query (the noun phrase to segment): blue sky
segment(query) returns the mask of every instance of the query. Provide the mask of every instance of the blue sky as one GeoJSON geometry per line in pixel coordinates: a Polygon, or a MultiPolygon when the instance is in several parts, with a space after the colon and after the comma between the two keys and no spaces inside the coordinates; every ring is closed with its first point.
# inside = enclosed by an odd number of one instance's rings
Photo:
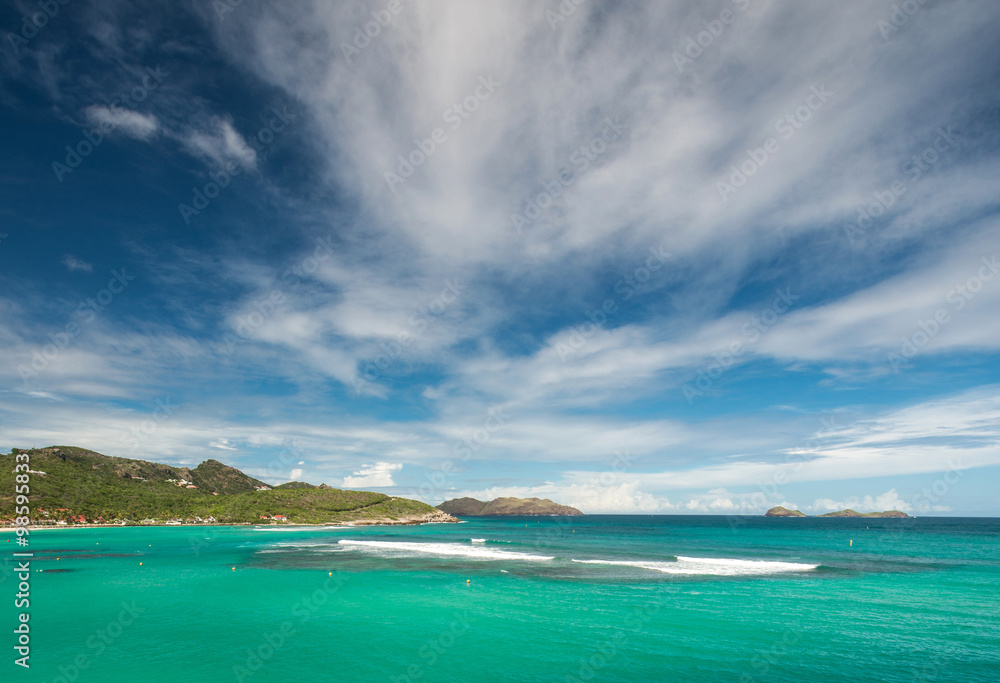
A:
{"type": "Polygon", "coordinates": [[[159,3],[73,0],[46,15],[38,2],[8,2],[1,11],[0,155],[0,448],[73,444],[113,455],[189,465],[214,457],[274,483],[292,478],[438,501],[458,496],[546,496],[589,512],[757,514],[778,503],[816,514],[833,508],[902,509],[915,514],[1000,515],[1000,269],[999,56],[995,44],[1000,7],[977,2],[883,3],[792,4],[757,1],[618,3],[444,2],[159,3]]]}

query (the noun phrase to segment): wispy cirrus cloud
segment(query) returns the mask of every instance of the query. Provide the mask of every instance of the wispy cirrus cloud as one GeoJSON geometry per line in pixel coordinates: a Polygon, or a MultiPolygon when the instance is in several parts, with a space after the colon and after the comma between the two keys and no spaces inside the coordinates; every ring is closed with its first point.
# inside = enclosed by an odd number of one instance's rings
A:
{"type": "Polygon", "coordinates": [[[155,116],[137,111],[115,107],[111,107],[100,105],[92,105],[84,110],[84,115],[90,124],[113,134],[118,133],[141,140],[148,140],[160,130],[160,124],[155,116]]]}
{"type": "MultiPolygon", "coordinates": [[[[797,482],[839,482],[940,472],[953,459],[983,469],[996,465],[993,398],[1000,280],[994,278],[999,137],[994,126],[996,49],[984,30],[997,10],[951,3],[927,6],[888,42],[876,28],[886,9],[859,2],[789,8],[772,3],[582,4],[554,29],[535,3],[435,2],[410,5],[349,61],[340,46],[374,9],[364,4],[245,5],[221,18],[211,7],[136,8],[126,2],[85,3],[50,27],[6,73],[46,101],[72,142],[81,121],[145,143],[90,156],[88,192],[50,202],[51,178],[5,231],[4,253],[35,233],[46,264],[72,253],[52,283],[12,266],[1,303],[0,339],[10,363],[0,368],[8,399],[1,404],[10,440],[105,443],[157,396],[171,395],[188,406],[143,443],[153,457],[196,459],[221,449],[250,472],[277,481],[292,468],[268,469],[285,438],[309,455],[308,475],[411,493],[501,405],[513,418],[453,470],[446,491],[546,493],[595,511],[722,512],[746,508],[747,496],[787,455],[804,457],[797,482]],[[111,257],[138,265],[146,284],[102,309],[66,347],[48,350],[91,292],[80,275],[120,267],[111,257]],[[158,211],[188,200],[191,182],[231,163],[255,171],[231,184],[194,231],[158,211]],[[264,159],[248,142],[274,100],[292,103],[301,116],[264,159]],[[737,6],[738,18],[682,70],[674,56],[723,9],[737,6]],[[93,213],[89,200],[117,209],[86,251],[61,227],[93,213]],[[597,491],[587,482],[623,448],[637,456],[632,473],[597,491]],[[745,332],[778,291],[794,294],[794,304],[750,342],[745,332]],[[683,400],[682,386],[716,369],[735,341],[744,345],[694,406],[683,400]],[[133,108],[110,104],[142,83],[158,62],[169,76],[133,108]],[[803,446],[817,428],[803,417],[829,409],[845,420],[815,448],[803,446]],[[860,234],[844,232],[862,212],[878,213],[860,234]],[[33,362],[45,368],[25,386],[16,370],[33,362]],[[658,269],[646,267],[652,250],[670,254],[658,269]],[[734,193],[719,192],[739,174],[747,176],[734,193]],[[61,58],[74,45],[90,61],[61,58]],[[521,482],[507,476],[510,461],[519,462],[521,482]],[[953,142],[934,151],[941,128],[953,142]],[[71,216],[46,206],[72,202],[71,216]],[[407,175],[390,188],[387,173],[407,175]]],[[[783,490],[782,500],[862,501],[907,488],[878,480],[859,491],[783,490]]],[[[26,148],[12,165],[29,168],[40,152],[26,148]]],[[[1,85],[5,104],[28,106],[1,85]]]]}

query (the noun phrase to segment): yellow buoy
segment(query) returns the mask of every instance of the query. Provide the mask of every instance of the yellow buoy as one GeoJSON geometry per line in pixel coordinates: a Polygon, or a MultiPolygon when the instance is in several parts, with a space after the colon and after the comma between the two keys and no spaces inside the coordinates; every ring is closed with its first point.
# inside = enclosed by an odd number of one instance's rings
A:
{"type": "Polygon", "coordinates": [[[332,578],[332,572],[328,572],[328,576],[331,576],[332,578]]]}
{"type": "Polygon", "coordinates": [[[139,563],[141,567],[143,564],[141,561],[140,563],[139,563]]]}
{"type": "Polygon", "coordinates": [[[235,567],[232,567],[232,571],[235,571],[235,567]]]}
{"type": "Polygon", "coordinates": [[[467,584],[468,586],[471,582],[471,580],[467,579],[467,584]]]}
{"type": "Polygon", "coordinates": [[[853,547],[853,540],[850,540],[850,547],[853,547]]]}

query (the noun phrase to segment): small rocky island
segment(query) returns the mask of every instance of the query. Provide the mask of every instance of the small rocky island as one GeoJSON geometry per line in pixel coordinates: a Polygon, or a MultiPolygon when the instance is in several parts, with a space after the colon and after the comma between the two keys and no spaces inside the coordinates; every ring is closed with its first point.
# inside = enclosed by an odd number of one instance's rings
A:
{"type": "Polygon", "coordinates": [[[790,510],[781,506],[777,506],[768,510],[765,514],[766,517],[806,517],[806,515],[798,510],[790,510]]]}
{"type": "MultiPolygon", "coordinates": [[[[826,513],[818,516],[819,517],[854,518],[909,518],[910,516],[903,512],[897,510],[893,510],[878,512],[860,513],[852,509],[846,509],[839,511],[826,513]]],[[[764,517],[808,517],[799,510],[790,510],[781,506],[777,506],[770,509],[765,513],[764,517]]]]}
{"type": "Polygon", "coordinates": [[[503,497],[487,502],[468,497],[464,497],[444,502],[436,508],[450,515],[461,516],[582,516],[582,512],[575,508],[558,504],[548,499],[503,497]]]}

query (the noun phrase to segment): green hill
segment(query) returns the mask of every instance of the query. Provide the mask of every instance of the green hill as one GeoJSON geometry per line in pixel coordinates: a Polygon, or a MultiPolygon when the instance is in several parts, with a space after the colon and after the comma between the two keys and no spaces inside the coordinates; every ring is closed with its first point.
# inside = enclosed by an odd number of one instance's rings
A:
{"type": "Polygon", "coordinates": [[[208,459],[191,471],[190,481],[200,489],[204,489],[210,492],[214,491],[223,494],[236,494],[254,491],[256,487],[264,487],[268,485],[214,459],[208,459]]]}
{"type": "Polygon", "coordinates": [[[261,518],[298,523],[378,522],[415,523],[422,521],[456,521],[425,503],[372,492],[319,488],[300,482],[293,482],[273,489],[237,469],[209,459],[192,470],[135,459],[110,457],[83,448],[55,446],[49,448],[25,450],[13,449],[11,454],[0,454],[0,507],[4,515],[13,510],[16,455],[24,452],[30,457],[30,509],[33,523],[75,522],[82,516],[87,521],[139,523],[143,520],[167,521],[177,519],[196,522],[198,518],[224,524],[261,523],[261,518]]]}
{"type": "Polygon", "coordinates": [[[444,502],[436,507],[441,510],[453,515],[464,516],[475,516],[480,514],[482,510],[486,505],[486,501],[482,501],[469,497],[464,497],[444,502]]]}

